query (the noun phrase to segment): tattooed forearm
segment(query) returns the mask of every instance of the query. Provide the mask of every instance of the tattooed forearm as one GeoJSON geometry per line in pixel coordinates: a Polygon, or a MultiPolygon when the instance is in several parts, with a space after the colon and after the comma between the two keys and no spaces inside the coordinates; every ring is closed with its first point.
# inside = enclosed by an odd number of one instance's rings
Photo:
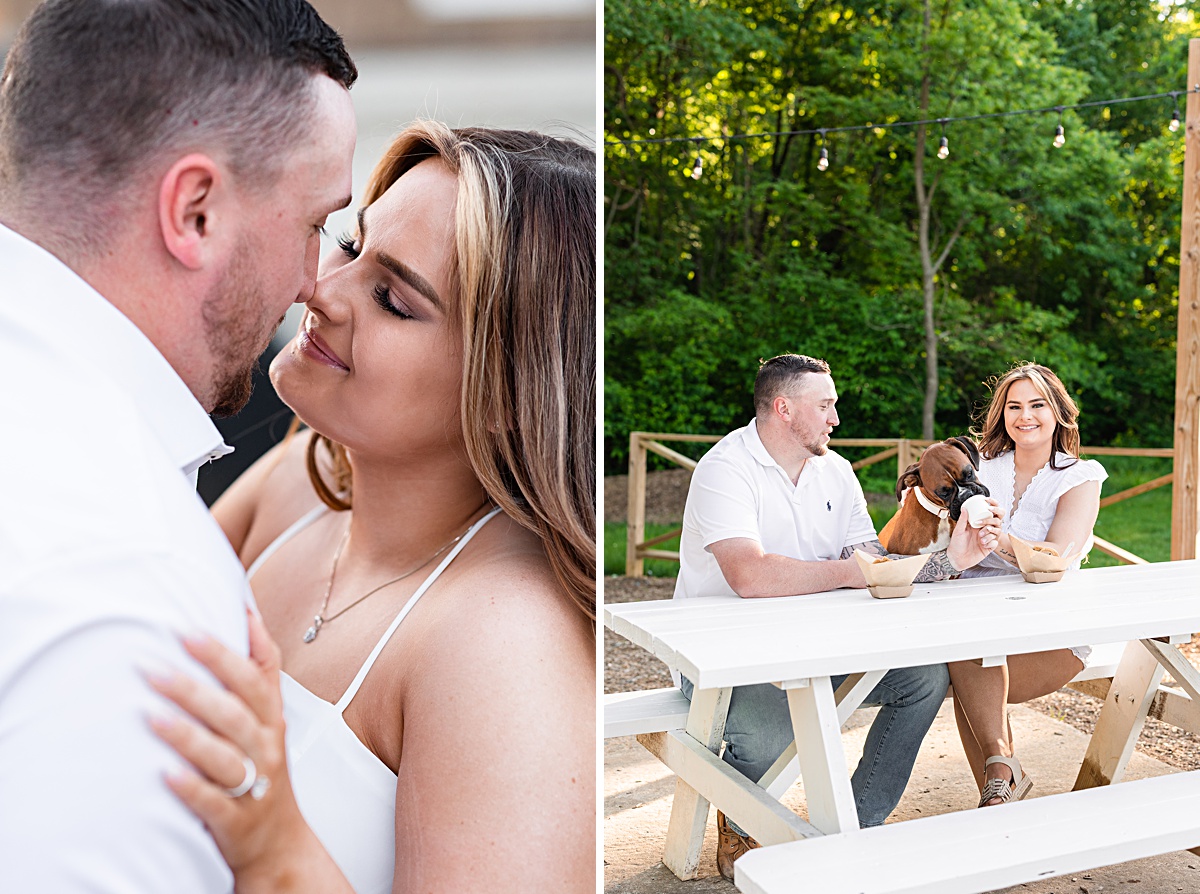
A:
{"type": "Polygon", "coordinates": [[[873,540],[847,546],[843,548],[840,557],[844,559],[852,557],[856,549],[870,555],[880,556],[892,558],[898,558],[887,553],[880,541],[876,539],[873,540]]]}
{"type": "Polygon", "coordinates": [[[949,560],[946,550],[940,550],[931,554],[929,560],[914,579],[914,583],[921,583],[945,580],[961,572],[949,560]]]}
{"type": "MultiPolygon", "coordinates": [[[[946,550],[940,550],[931,554],[929,559],[915,577],[914,583],[922,583],[939,581],[948,579],[960,573],[960,569],[955,568],[949,559],[946,550]]],[[[848,546],[843,549],[841,555],[842,559],[852,557],[855,548],[870,555],[886,557],[893,560],[907,558],[904,554],[889,554],[878,539],[848,546]]]]}

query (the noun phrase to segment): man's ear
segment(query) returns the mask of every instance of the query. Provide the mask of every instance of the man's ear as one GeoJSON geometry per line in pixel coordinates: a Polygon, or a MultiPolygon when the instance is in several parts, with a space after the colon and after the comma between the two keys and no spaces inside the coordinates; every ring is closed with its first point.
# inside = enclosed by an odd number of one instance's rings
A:
{"type": "Polygon", "coordinates": [[[786,420],[790,418],[790,408],[788,400],[785,396],[780,395],[774,398],[772,402],[772,408],[776,416],[781,419],[786,420]]]}
{"type": "Polygon", "coordinates": [[[211,235],[215,221],[217,192],[222,185],[222,171],[215,161],[205,154],[193,153],[178,159],[168,170],[161,181],[158,204],[158,215],[160,230],[166,250],[185,267],[192,270],[200,269],[211,257],[214,245],[211,235]]]}

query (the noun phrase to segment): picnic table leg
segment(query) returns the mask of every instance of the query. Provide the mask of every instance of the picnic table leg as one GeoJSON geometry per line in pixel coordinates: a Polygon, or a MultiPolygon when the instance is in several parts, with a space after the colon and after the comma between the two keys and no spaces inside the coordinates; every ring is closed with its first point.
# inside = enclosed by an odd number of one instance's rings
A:
{"type": "MultiPolygon", "coordinates": [[[[697,875],[709,811],[709,801],[681,779],[677,779],[663,858],[663,863],[681,880],[693,879],[697,875]]],[[[686,728],[686,732],[714,754],[718,752],[722,741],[732,688],[693,690],[686,728]]]]}
{"type": "Polygon", "coordinates": [[[1129,760],[1164,672],[1157,655],[1137,641],[1131,641],[1126,647],[1107,695],[1074,786],[1075,790],[1111,784],[1120,780],[1129,760]]]}
{"type": "MultiPolygon", "coordinates": [[[[848,675],[835,693],[839,725],[844,725],[886,673],[886,671],[874,671],[848,675]]],[[[800,776],[796,745],[793,741],[757,784],[779,800],[800,776]]]]}
{"type": "Polygon", "coordinates": [[[842,744],[840,723],[830,678],[822,677],[785,684],[805,793],[810,823],[826,834],[859,830],[858,819],[842,744]]]}

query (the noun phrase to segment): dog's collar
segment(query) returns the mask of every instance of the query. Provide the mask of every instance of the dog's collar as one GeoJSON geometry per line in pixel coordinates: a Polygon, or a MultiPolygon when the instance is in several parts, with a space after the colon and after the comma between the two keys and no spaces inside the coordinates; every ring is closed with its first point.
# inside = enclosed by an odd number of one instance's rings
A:
{"type": "Polygon", "coordinates": [[[949,509],[935,503],[928,497],[920,486],[916,486],[905,491],[905,497],[910,493],[914,493],[919,503],[925,510],[941,519],[946,519],[949,515],[949,509]]]}

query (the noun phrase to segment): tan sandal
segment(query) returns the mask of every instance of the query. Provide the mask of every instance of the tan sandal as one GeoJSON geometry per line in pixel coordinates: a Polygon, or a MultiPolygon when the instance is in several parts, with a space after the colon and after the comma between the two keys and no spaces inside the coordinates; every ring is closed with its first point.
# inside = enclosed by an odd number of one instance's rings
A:
{"type": "Polygon", "coordinates": [[[996,777],[987,779],[980,798],[979,807],[992,806],[987,802],[999,799],[999,804],[1020,800],[1027,796],[1033,786],[1031,778],[1024,773],[1018,760],[997,755],[986,759],[984,768],[996,763],[1004,763],[1012,773],[1012,783],[996,777]]]}

